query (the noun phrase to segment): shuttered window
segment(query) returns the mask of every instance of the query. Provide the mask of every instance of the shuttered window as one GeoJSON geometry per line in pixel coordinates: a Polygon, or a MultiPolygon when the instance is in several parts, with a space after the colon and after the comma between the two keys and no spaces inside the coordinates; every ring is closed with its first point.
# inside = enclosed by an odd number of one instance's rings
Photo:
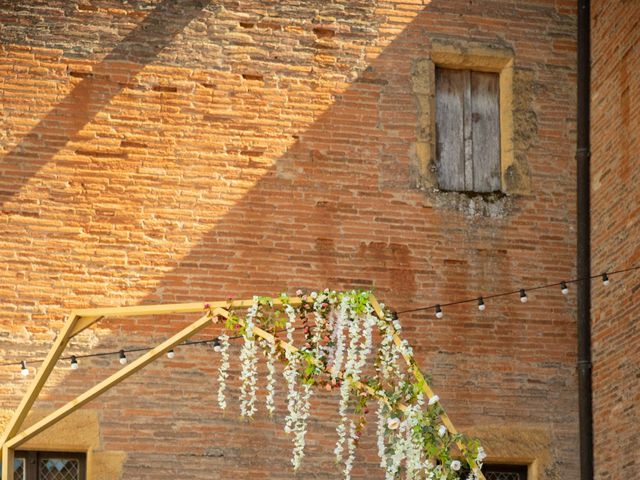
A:
{"type": "Polygon", "coordinates": [[[499,77],[496,73],[441,68],[436,67],[436,146],[438,186],[441,190],[475,192],[479,193],[501,191],[500,156],[499,77]]]}

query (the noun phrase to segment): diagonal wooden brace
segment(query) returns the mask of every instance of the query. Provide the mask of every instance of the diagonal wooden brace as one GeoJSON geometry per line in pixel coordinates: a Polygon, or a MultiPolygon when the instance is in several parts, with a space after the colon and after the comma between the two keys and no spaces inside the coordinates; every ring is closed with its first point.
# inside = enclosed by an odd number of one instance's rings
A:
{"type": "Polygon", "coordinates": [[[81,317],[73,311],[67,318],[66,322],[41,366],[29,388],[4,431],[0,440],[0,446],[4,445],[7,440],[12,437],[18,432],[47,380],[60,356],[66,347],[69,340],[72,336],[73,331],[81,317]]]}
{"type": "Polygon", "coordinates": [[[216,308],[210,311],[193,323],[126,366],[65,405],[17,435],[10,437],[2,446],[3,457],[2,480],[13,480],[13,454],[16,448],[36,435],[55,424],[81,407],[143,368],[174,347],[180,344],[206,327],[219,317],[227,318],[228,312],[222,308],[216,308]]]}
{"type": "MultiPolygon", "coordinates": [[[[422,386],[423,391],[429,399],[434,396],[434,392],[429,386],[426,381],[423,374],[415,361],[415,359],[406,353],[404,348],[402,348],[402,340],[393,326],[389,325],[393,330],[393,339],[408,367],[416,379],[422,386]]],[[[453,434],[459,433],[446,413],[443,412],[440,416],[443,423],[449,432],[453,434]]],[[[369,300],[376,314],[381,320],[385,320],[384,314],[376,298],[370,294],[369,300]]],[[[479,480],[486,480],[480,469],[473,459],[468,465],[476,475],[479,480]]],[[[464,453],[464,446],[461,441],[456,443],[460,451],[464,453]]]]}

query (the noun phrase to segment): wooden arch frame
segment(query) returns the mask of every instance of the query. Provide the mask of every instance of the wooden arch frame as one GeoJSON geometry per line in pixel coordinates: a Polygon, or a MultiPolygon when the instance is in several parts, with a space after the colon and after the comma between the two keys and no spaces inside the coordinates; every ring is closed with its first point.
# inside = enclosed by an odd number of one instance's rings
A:
{"type": "MultiPolygon", "coordinates": [[[[19,446],[64,418],[135,373],[211,324],[227,318],[232,308],[248,308],[253,304],[253,300],[202,302],[175,304],[148,305],[125,307],[110,307],[75,310],[67,316],[65,324],[42,364],[30,386],[5,429],[0,440],[2,451],[2,473],[1,480],[14,480],[13,471],[14,452],[19,446]],[[106,317],[122,317],[195,313],[206,313],[195,321],[104,380],[26,429],[20,431],[23,423],[70,339],[106,317]]],[[[423,387],[425,395],[429,398],[434,396],[415,360],[401,349],[402,354],[408,368],[423,387]]],[[[259,327],[254,327],[254,335],[272,343],[278,342],[283,349],[294,353],[298,350],[295,346],[275,337],[259,327]]],[[[378,317],[384,320],[384,314],[376,298],[370,294],[369,301],[378,317]]],[[[458,432],[446,413],[442,413],[441,420],[452,435],[458,432]]],[[[375,396],[375,391],[361,382],[355,382],[356,388],[367,390],[375,396]]],[[[480,480],[486,480],[475,463],[470,465],[480,480]]],[[[298,307],[302,301],[299,297],[291,297],[287,303],[298,307]]],[[[402,340],[395,330],[393,334],[395,344],[401,346],[402,340]]],[[[279,299],[273,299],[274,305],[283,305],[279,299]]],[[[463,449],[463,445],[458,441],[458,447],[463,449]]]]}

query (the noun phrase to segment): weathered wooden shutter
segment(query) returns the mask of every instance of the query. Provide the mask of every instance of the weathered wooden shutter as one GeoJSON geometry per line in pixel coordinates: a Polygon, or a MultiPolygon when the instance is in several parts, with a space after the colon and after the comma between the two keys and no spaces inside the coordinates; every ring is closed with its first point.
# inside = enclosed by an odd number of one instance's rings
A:
{"type": "Polygon", "coordinates": [[[493,73],[436,68],[436,149],[439,187],[443,190],[458,191],[489,192],[500,190],[500,134],[499,111],[499,78],[497,73],[493,73]]]}

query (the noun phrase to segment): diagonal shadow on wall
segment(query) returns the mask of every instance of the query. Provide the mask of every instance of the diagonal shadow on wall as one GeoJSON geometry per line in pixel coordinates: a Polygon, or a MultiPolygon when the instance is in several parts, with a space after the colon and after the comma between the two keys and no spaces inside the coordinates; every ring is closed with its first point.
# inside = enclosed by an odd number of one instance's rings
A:
{"type": "Polygon", "coordinates": [[[126,62],[127,74],[132,78],[148,64],[154,61],[157,57],[190,22],[197,17],[210,2],[203,0],[184,2],[178,2],[171,0],[163,0],[137,25],[116,46],[90,73],[84,74],[83,78],[63,100],[58,104],[0,160],[0,172],[4,173],[16,165],[20,165],[20,175],[14,177],[13,189],[0,191],[0,204],[3,204],[19,191],[23,185],[45,165],[52,160],[58,151],[67,143],[74,140],[82,128],[88,123],[117,95],[122,91],[126,84],[113,82],[108,79],[114,62],[126,62]]]}
{"type": "MultiPolygon", "coordinates": [[[[414,304],[419,294],[423,305],[434,288],[452,288],[457,283],[473,288],[472,282],[484,283],[483,289],[490,290],[495,278],[507,278],[511,272],[506,254],[470,280],[467,261],[450,253],[448,247],[457,241],[459,249],[482,244],[486,250],[519,238],[526,226],[512,233],[507,222],[493,222],[489,236],[486,227],[466,227],[461,221],[450,222],[450,212],[429,208],[422,193],[411,189],[411,143],[417,132],[417,108],[410,83],[413,60],[427,55],[428,41],[425,32],[444,31],[448,25],[439,26],[427,10],[447,4],[436,0],[401,28],[395,24],[397,34],[359,74],[357,78],[305,130],[292,132],[297,138],[282,155],[266,158],[261,152],[249,149],[210,174],[225,179],[242,194],[232,202],[210,184],[198,192],[220,213],[205,220],[204,236],[184,248],[189,252],[178,260],[165,260],[154,272],[160,276],[154,292],[134,303],[145,303],[223,299],[230,294],[246,297],[256,294],[271,295],[301,287],[312,288],[327,286],[338,289],[354,287],[375,288],[380,297],[397,307],[414,304]],[[446,266],[447,279],[438,278],[437,270],[446,266]]],[[[463,322],[443,322],[428,329],[412,329],[417,344],[424,346],[445,338],[450,351],[469,352],[468,334],[457,334],[469,327],[463,322]]],[[[459,383],[476,358],[472,354],[462,366],[447,360],[437,367],[442,371],[454,371],[459,383]]],[[[227,120],[229,129],[256,128],[242,118],[227,120]]],[[[252,436],[253,448],[272,441],[265,432],[252,436]]],[[[181,209],[180,189],[176,188],[175,203],[160,206],[170,210],[181,209]]],[[[114,267],[106,259],[96,258],[97,270],[104,272],[114,267]]],[[[117,289],[116,281],[110,278],[91,289],[117,289]]],[[[149,263],[154,247],[142,245],[149,257],[141,259],[149,263]]],[[[203,161],[195,155],[184,170],[203,161]]],[[[254,456],[252,448],[243,448],[246,456],[254,456]]],[[[171,179],[157,179],[170,185],[171,179]]],[[[87,113],[86,122],[96,113],[87,113]]],[[[200,212],[207,207],[195,204],[200,212]]]]}
{"type": "MultiPolygon", "coordinates": [[[[443,214],[426,207],[423,194],[412,188],[410,151],[417,127],[417,107],[412,93],[411,74],[414,59],[426,56],[425,28],[430,20],[426,7],[394,37],[384,49],[307,129],[295,135],[297,140],[254,179],[250,174],[241,180],[255,180],[255,184],[211,225],[204,237],[161,280],[156,292],[141,302],[173,302],[258,294],[274,295],[282,291],[294,292],[297,287],[373,288],[398,302],[409,304],[416,294],[418,282],[432,274],[429,248],[446,240],[447,231],[443,214]]],[[[265,162],[249,152],[249,156],[237,158],[241,168],[248,171],[259,170],[265,162]]],[[[216,175],[225,176],[226,171],[217,171],[216,175]]]]}

